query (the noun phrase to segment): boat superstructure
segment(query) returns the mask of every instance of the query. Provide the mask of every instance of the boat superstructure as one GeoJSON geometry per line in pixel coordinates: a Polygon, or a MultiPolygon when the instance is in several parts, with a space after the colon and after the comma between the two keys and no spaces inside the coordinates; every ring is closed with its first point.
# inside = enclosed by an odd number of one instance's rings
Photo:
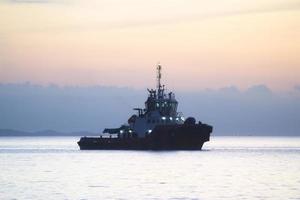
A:
{"type": "Polygon", "coordinates": [[[130,117],[129,118],[127,123],[117,128],[107,128],[102,132],[110,137],[82,137],[78,143],[81,149],[151,149],[155,150],[166,149],[201,149],[204,142],[209,140],[210,133],[212,132],[212,126],[207,125],[200,122],[196,123],[195,119],[191,117],[185,119],[183,115],[179,112],[177,112],[178,103],[173,92],[166,93],[165,86],[161,84],[162,72],[161,74],[162,67],[159,63],[157,66],[157,84],[156,89],[147,89],[149,94],[145,103],[145,108],[133,108],[138,112],[130,117]]]}

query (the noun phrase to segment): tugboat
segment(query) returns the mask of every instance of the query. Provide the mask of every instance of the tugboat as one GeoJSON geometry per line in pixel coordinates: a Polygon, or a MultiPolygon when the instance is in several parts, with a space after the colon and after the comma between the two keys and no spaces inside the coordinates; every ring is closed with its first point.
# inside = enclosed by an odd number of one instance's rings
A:
{"type": "Polygon", "coordinates": [[[117,128],[105,128],[102,135],[99,137],[81,137],[80,141],[77,142],[81,150],[201,150],[204,143],[208,141],[213,128],[212,126],[198,122],[192,117],[185,119],[181,113],[177,112],[178,103],[173,92],[165,93],[165,86],[161,84],[161,71],[162,68],[160,64],[157,65],[157,89],[148,89],[149,95],[145,103],[145,108],[134,108],[138,113],[133,115],[128,119],[128,123],[117,128]]]}

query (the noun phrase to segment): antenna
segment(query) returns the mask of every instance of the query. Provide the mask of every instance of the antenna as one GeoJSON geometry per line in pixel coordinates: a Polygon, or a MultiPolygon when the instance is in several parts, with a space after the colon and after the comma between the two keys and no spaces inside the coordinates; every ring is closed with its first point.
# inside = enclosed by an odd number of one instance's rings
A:
{"type": "Polygon", "coordinates": [[[159,92],[161,89],[161,71],[162,67],[161,67],[160,63],[158,63],[157,68],[157,88],[159,92]]]}

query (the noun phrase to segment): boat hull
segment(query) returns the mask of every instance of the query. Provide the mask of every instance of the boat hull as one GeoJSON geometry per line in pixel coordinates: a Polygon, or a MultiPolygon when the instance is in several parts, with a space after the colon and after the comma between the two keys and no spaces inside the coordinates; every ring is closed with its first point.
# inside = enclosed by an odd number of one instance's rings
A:
{"type": "Polygon", "coordinates": [[[133,137],[104,138],[98,137],[82,137],[78,143],[81,150],[201,150],[204,142],[209,141],[210,135],[212,131],[212,126],[204,124],[184,124],[180,125],[162,125],[156,126],[150,134],[143,138],[133,137]]]}

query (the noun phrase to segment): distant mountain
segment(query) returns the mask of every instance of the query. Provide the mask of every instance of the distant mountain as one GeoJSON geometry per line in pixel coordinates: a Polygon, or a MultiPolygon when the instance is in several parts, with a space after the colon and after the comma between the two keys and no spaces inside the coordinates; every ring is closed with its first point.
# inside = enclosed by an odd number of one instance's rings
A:
{"type": "Polygon", "coordinates": [[[0,136],[25,136],[31,134],[31,133],[23,131],[16,130],[6,129],[0,129],[0,136]]]}
{"type": "Polygon", "coordinates": [[[59,132],[52,130],[45,130],[34,132],[21,131],[17,130],[9,129],[0,129],[0,137],[3,136],[87,136],[85,135],[92,136],[97,136],[100,134],[98,133],[94,133],[86,131],[74,132],[67,132],[69,133],[63,132],[59,132]]]}

